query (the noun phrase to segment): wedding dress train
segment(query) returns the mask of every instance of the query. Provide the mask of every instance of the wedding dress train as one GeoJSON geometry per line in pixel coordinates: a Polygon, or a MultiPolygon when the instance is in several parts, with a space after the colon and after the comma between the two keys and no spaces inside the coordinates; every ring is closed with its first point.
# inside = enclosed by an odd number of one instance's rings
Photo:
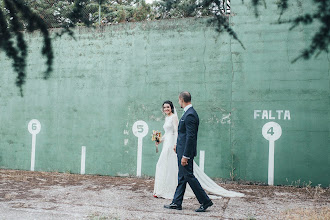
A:
{"type": "MultiPolygon", "coordinates": [[[[162,139],[163,143],[163,147],[158,161],[156,167],[154,190],[153,195],[159,197],[169,199],[173,199],[174,194],[178,183],[178,163],[177,156],[173,149],[176,141],[177,137],[178,120],[177,115],[173,114],[165,118],[165,122],[163,127],[165,131],[165,133],[162,139]]],[[[216,184],[211,178],[206,175],[194,161],[193,164],[194,174],[200,183],[203,189],[209,193],[213,194],[217,196],[232,197],[243,197],[244,194],[232,191],[229,191],[216,184]]],[[[184,198],[194,197],[194,194],[188,183],[185,193],[184,198]]],[[[214,196],[210,196],[210,198],[217,198],[214,196]]]]}

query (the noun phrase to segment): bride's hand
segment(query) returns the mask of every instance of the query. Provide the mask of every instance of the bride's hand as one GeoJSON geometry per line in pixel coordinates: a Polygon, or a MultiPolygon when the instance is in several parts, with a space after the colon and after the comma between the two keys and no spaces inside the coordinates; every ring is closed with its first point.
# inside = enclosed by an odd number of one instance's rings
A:
{"type": "Polygon", "coordinates": [[[176,154],[176,145],[174,145],[173,149],[176,154]]]}

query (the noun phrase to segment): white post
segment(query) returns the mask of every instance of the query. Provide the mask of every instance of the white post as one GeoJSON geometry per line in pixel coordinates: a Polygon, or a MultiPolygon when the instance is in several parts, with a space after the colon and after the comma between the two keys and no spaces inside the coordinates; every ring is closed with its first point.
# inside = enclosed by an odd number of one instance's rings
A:
{"type": "Polygon", "coordinates": [[[31,158],[31,171],[34,171],[35,169],[35,160],[36,142],[36,135],[40,132],[41,128],[41,126],[40,122],[36,119],[32,119],[28,124],[28,130],[32,135],[32,141],[31,158]]]}
{"type": "Polygon", "coordinates": [[[199,165],[200,169],[204,172],[204,167],[205,155],[205,151],[203,150],[200,151],[200,156],[199,165]]]}
{"type": "Polygon", "coordinates": [[[137,159],[137,176],[139,177],[141,176],[142,164],[142,138],[140,137],[138,137],[138,144],[137,159]]]}
{"type": "Polygon", "coordinates": [[[271,141],[270,139],[269,144],[269,156],[268,173],[268,185],[274,185],[274,141],[271,141]]]}
{"type": "Polygon", "coordinates": [[[36,134],[32,134],[32,143],[31,158],[31,171],[34,171],[35,169],[35,155],[36,139],[36,134]]]}
{"type": "Polygon", "coordinates": [[[139,120],[134,123],[132,129],[133,133],[137,138],[138,136],[138,141],[137,160],[137,176],[140,177],[142,173],[141,171],[142,169],[142,143],[143,137],[145,137],[148,133],[148,126],[146,122],[139,120]]]}
{"type": "Polygon", "coordinates": [[[268,168],[268,185],[274,185],[274,159],[275,141],[277,140],[281,137],[282,133],[282,131],[281,127],[278,123],[274,122],[269,122],[265,124],[262,129],[262,135],[263,135],[265,139],[269,141],[269,156],[268,161],[269,159],[268,168]]]}
{"type": "Polygon", "coordinates": [[[82,146],[81,157],[81,172],[79,173],[84,174],[85,174],[85,166],[86,152],[86,146],[82,146]]]}

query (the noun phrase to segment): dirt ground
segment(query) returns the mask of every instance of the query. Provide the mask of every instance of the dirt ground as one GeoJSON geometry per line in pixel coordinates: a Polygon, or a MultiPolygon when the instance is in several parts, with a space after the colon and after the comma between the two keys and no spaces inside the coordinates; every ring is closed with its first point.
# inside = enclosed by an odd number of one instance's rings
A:
{"type": "Polygon", "coordinates": [[[183,205],[183,210],[172,210],[164,209],[163,205],[171,203],[168,199],[156,198],[152,197],[154,178],[113,177],[107,176],[86,175],[8,170],[0,170],[0,219],[100,219],[217,219],[330,219],[330,190],[318,187],[307,187],[301,188],[294,187],[247,185],[234,183],[228,184],[219,181],[215,181],[224,188],[244,193],[246,196],[242,198],[219,198],[213,200],[214,206],[210,207],[205,213],[197,213],[193,211],[200,206],[195,198],[185,199],[183,205]]]}

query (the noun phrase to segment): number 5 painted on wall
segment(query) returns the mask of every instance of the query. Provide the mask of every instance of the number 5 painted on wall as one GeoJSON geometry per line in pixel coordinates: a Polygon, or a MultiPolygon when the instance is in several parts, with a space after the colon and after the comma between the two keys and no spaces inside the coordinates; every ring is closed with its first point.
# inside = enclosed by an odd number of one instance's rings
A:
{"type": "Polygon", "coordinates": [[[132,129],[133,133],[137,138],[138,136],[138,144],[137,161],[137,176],[141,176],[142,164],[142,139],[147,135],[148,131],[148,126],[146,122],[139,120],[134,123],[132,129]]]}

